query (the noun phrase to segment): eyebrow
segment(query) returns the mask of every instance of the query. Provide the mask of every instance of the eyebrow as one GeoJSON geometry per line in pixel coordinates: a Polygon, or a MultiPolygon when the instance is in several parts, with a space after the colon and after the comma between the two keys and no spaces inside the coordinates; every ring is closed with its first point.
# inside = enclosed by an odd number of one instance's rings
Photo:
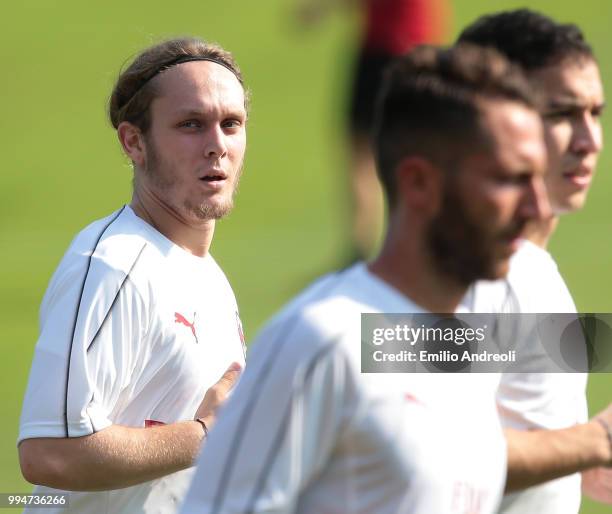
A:
{"type": "MultiPolygon", "coordinates": [[[[553,100],[545,105],[545,110],[554,110],[571,108],[578,109],[582,109],[588,106],[586,103],[579,101],[573,98],[560,98],[562,99],[553,100]]],[[[606,105],[606,103],[602,101],[602,102],[594,105],[593,107],[603,109],[606,105]]]]}
{"type": "MultiPolygon", "coordinates": [[[[180,109],[176,112],[178,116],[185,116],[189,117],[190,116],[199,117],[206,116],[207,112],[200,109],[186,108],[188,109],[180,109]]],[[[234,108],[229,108],[224,111],[229,115],[245,115],[246,117],[246,112],[243,107],[237,108],[239,107],[232,107],[234,108]]]]}

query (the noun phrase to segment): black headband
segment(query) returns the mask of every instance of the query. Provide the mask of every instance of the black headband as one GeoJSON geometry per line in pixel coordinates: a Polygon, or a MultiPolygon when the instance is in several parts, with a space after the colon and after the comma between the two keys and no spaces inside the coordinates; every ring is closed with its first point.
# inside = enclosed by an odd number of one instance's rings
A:
{"type": "Polygon", "coordinates": [[[162,65],[147,76],[131,96],[123,105],[126,106],[138,93],[147,83],[160,73],[176,65],[193,61],[206,61],[215,63],[225,68],[235,75],[239,82],[242,84],[242,81],[234,69],[219,59],[214,57],[194,56],[182,55],[162,65]]]}

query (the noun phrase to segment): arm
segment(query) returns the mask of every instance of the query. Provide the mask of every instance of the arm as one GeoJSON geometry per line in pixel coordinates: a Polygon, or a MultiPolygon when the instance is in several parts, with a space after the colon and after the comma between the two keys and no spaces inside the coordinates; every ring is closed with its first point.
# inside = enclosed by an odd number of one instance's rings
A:
{"type": "MultiPolygon", "coordinates": [[[[190,467],[198,454],[204,435],[203,425],[197,421],[186,421],[152,428],[136,428],[114,425],[88,436],[69,438],[36,438],[23,440],[19,446],[20,463],[23,476],[29,482],[59,489],[79,491],[93,491],[123,488],[154,479],[190,467]]],[[[224,401],[239,375],[240,365],[232,364],[218,382],[209,389],[195,415],[195,419],[202,419],[209,430],[214,425],[217,410],[224,401]]]]}
{"type": "Polygon", "coordinates": [[[59,489],[77,491],[97,491],[127,487],[187,468],[193,463],[203,436],[203,429],[200,423],[192,421],[151,428],[134,428],[114,425],[92,435],[74,438],[38,438],[24,440],[19,447],[20,464],[23,476],[29,482],[59,489]]]}
{"type": "Polygon", "coordinates": [[[600,466],[609,466],[612,462],[612,447],[610,437],[605,427],[597,418],[601,418],[609,427],[612,423],[612,405],[589,422],[566,429],[554,430],[521,431],[506,429],[506,435],[508,446],[508,472],[506,490],[511,491],[522,489],[557,478],[600,466]]]}

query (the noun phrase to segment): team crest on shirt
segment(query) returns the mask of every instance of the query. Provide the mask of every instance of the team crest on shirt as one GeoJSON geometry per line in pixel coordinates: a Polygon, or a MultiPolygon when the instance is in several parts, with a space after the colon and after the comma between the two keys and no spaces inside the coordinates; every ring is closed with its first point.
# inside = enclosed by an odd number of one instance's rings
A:
{"type": "Polygon", "coordinates": [[[193,317],[193,322],[189,322],[187,318],[181,314],[175,311],[175,322],[186,326],[186,327],[190,328],[195,340],[196,344],[198,343],[198,338],[196,332],[195,324],[196,320],[196,312],[194,312],[193,317]]]}
{"type": "Polygon", "coordinates": [[[241,342],[243,353],[244,358],[246,363],[246,357],[247,351],[244,333],[241,321],[239,315],[238,311],[235,312],[238,332],[238,334],[241,342]]]}

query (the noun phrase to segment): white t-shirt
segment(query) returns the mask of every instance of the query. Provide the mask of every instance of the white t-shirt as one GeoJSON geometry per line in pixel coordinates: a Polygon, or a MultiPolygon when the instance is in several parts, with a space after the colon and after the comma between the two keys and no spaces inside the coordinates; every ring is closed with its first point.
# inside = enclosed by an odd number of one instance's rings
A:
{"type": "MultiPolygon", "coordinates": [[[[587,374],[583,373],[506,373],[502,375],[497,396],[497,402],[502,422],[505,427],[522,430],[566,428],[587,421],[586,386],[587,374]]],[[[549,313],[576,313],[576,307],[556,264],[548,252],[529,241],[525,240],[511,260],[509,273],[505,281],[479,282],[471,293],[472,310],[484,312],[549,313]]],[[[581,495],[581,480],[579,473],[505,496],[500,511],[507,514],[523,514],[531,511],[540,514],[576,514],[579,510],[581,495]]],[[[541,345],[534,343],[532,352],[520,353],[531,367],[541,358],[548,359],[547,355],[540,355],[541,345]]]]}
{"type": "Polygon", "coordinates": [[[361,374],[361,312],[411,313],[424,311],[370,273],[362,263],[348,270],[321,279],[287,306],[264,328],[254,345],[247,368],[202,451],[196,473],[181,514],[278,513],[323,514],[344,513],[409,514],[484,514],[493,512],[498,505],[505,480],[506,449],[494,402],[497,380],[482,388],[483,379],[473,375],[381,374],[361,374]]]}
{"type": "MultiPolygon", "coordinates": [[[[76,236],[52,278],[40,309],[40,334],[36,347],[21,415],[19,441],[29,438],[52,437],[59,438],[87,436],[114,424],[140,428],[156,422],[169,423],[192,419],[207,389],[217,381],[232,361],[244,362],[244,349],[235,297],[226,278],[211,256],[199,258],[178,247],[125,207],[107,218],[94,222],[76,236]]],[[[91,493],[70,492],[70,512],[98,514],[173,513],[185,492],[193,470],[184,471],[126,489],[91,493]]],[[[46,514],[63,513],[67,510],[44,508],[46,514]]],[[[45,487],[37,487],[36,492],[58,492],[45,487]]]]}

